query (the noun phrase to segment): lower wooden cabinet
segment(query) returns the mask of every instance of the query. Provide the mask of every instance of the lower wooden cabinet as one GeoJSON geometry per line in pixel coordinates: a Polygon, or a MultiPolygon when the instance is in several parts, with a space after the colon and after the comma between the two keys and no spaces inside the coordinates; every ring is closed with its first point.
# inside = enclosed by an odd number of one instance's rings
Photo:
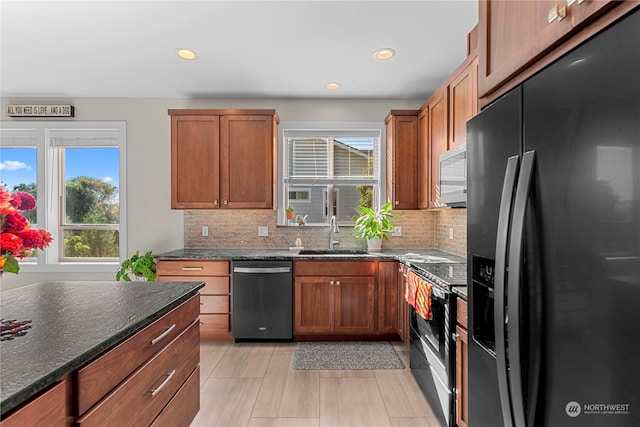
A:
{"type": "Polygon", "coordinates": [[[377,331],[380,333],[397,333],[399,316],[398,314],[400,293],[398,291],[398,261],[378,261],[377,303],[378,315],[377,331]]]}
{"type": "Polygon", "coordinates": [[[455,396],[456,412],[456,423],[458,427],[467,427],[469,422],[468,417],[468,342],[467,319],[467,302],[458,297],[457,304],[456,346],[456,392],[455,396]]]}
{"type": "Polygon", "coordinates": [[[398,315],[397,326],[397,332],[403,342],[408,346],[410,345],[409,314],[409,304],[404,297],[407,282],[408,266],[398,262],[397,264],[398,272],[397,281],[398,303],[398,307],[397,311],[398,315]]]}
{"type": "Polygon", "coordinates": [[[151,425],[161,413],[163,419],[178,419],[189,420],[180,425],[188,425],[198,412],[200,404],[181,407],[185,400],[199,402],[199,377],[195,389],[188,381],[197,373],[200,359],[198,318],[200,297],[196,295],[86,366],[78,370],[75,375],[77,403],[73,410],[75,421],[73,425],[83,427],[96,426],[151,425]]]}
{"type": "Polygon", "coordinates": [[[294,335],[370,335],[376,333],[376,261],[296,261],[294,268],[295,273],[294,288],[294,335]]]}
{"type": "Polygon", "coordinates": [[[1,427],[66,427],[66,385],[64,381],[58,383],[39,395],[0,422],[1,427]]]}
{"type": "MultiPolygon", "coordinates": [[[[76,422],[78,427],[135,425],[144,426],[150,425],[163,410],[199,366],[199,325],[196,319],[188,329],[184,331],[128,377],[112,391],[110,392],[76,422]]],[[[198,393],[191,397],[196,398],[198,393]]],[[[108,377],[104,371],[104,377],[108,377]]]]}
{"type": "Polygon", "coordinates": [[[232,341],[231,308],[231,287],[230,260],[163,260],[157,262],[157,281],[201,281],[205,283],[204,287],[200,289],[201,298],[200,305],[200,341],[232,341]]]}

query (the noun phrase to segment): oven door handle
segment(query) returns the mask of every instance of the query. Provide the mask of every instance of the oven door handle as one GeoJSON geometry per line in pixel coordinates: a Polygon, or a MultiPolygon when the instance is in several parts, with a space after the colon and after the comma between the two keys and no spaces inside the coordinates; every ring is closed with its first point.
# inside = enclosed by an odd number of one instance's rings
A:
{"type": "Polygon", "coordinates": [[[495,293],[494,308],[495,347],[496,353],[498,384],[504,427],[513,427],[511,412],[511,401],[509,389],[507,366],[507,356],[505,334],[505,280],[507,273],[507,250],[509,231],[516,180],[519,169],[519,156],[513,156],[508,158],[503,184],[498,221],[496,241],[496,252],[494,289],[495,293]]]}
{"type": "Polygon", "coordinates": [[[525,426],[524,396],[522,378],[521,349],[521,320],[522,314],[520,310],[521,304],[522,284],[524,230],[525,217],[530,196],[531,184],[535,162],[535,151],[530,151],[523,154],[522,168],[519,175],[515,199],[509,250],[509,267],[507,303],[508,310],[509,364],[509,380],[511,392],[511,401],[515,426],[525,426]]]}

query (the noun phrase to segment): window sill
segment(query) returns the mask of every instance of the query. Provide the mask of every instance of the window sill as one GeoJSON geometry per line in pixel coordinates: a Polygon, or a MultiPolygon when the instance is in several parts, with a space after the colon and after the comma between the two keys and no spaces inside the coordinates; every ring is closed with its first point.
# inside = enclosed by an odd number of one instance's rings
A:
{"type": "Polygon", "coordinates": [[[115,262],[103,263],[79,263],[67,262],[69,263],[64,263],[44,265],[22,264],[20,266],[20,272],[29,273],[113,273],[115,278],[115,273],[119,267],[119,263],[115,262]]]}

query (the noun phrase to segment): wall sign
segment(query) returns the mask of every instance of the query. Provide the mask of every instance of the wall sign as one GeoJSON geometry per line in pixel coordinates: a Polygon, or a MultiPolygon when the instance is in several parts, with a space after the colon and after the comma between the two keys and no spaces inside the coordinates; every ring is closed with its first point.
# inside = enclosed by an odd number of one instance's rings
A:
{"type": "Polygon", "coordinates": [[[12,117],[74,117],[74,107],[71,105],[33,105],[30,104],[26,105],[7,105],[7,116],[12,117]]]}

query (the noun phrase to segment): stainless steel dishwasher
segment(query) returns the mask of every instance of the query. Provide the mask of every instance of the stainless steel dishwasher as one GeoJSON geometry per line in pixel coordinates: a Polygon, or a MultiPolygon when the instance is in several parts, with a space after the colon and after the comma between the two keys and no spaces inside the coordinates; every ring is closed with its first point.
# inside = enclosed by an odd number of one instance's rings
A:
{"type": "Polygon", "coordinates": [[[274,261],[260,260],[258,261],[233,261],[232,326],[234,340],[291,340],[293,336],[293,288],[292,261],[274,261]]]}

